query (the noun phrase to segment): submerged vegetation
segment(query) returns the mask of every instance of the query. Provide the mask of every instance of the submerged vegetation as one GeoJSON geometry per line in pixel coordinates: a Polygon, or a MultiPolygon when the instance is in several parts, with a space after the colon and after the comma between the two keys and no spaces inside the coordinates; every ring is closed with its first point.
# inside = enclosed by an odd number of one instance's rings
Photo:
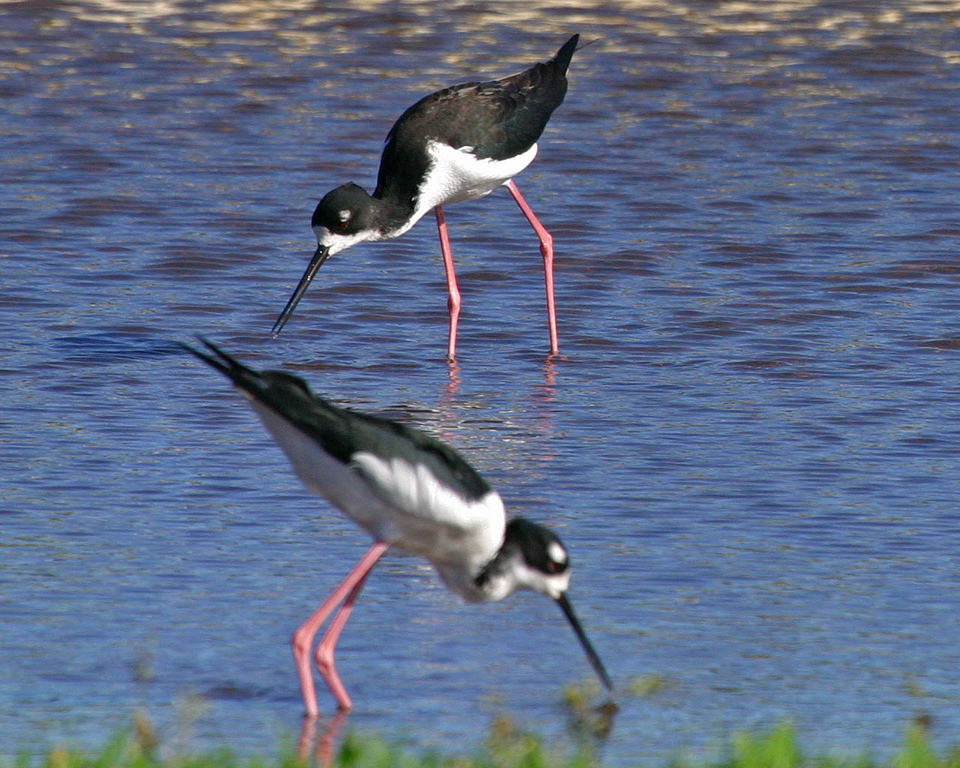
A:
{"type": "MultiPolygon", "coordinates": [[[[376,737],[348,734],[335,753],[323,754],[322,750],[298,754],[292,749],[281,750],[274,759],[242,759],[227,751],[210,752],[204,755],[162,757],[154,733],[145,719],[137,718],[134,725],[108,742],[99,753],[92,754],[64,749],[54,749],[43,755],[24,753],[12,763],[0,763],[0,768],[299,768],[305,765],[329,765],[335,768],[591,768],[602,764],[587,743],[575,754],[557,754],[541,738],[518,729],[506,719],[495,721],[485,745],[472,755],[451,756],[434,752],[418,753],[376,737]]],[[[731,739],[726,756],[717,761],[701,765],[674,759],[667,768],[960,768],[960,747],[939,751],[932,745],[922,722],[909,728],[899,752],[887,761],[876,761],[868,757],[838,757],[807,755],[802,751],[793,728],[784,724],[764,734],[741,733],[731,739]]]]}

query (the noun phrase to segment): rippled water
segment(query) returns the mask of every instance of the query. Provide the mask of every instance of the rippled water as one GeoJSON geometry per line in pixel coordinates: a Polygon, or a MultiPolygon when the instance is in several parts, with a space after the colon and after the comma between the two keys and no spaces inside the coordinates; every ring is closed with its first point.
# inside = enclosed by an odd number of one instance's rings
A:
{"type": "MultiPolygon", "coordinates": [[[[301,706],[287,643],[293,630],[365,549],[367,539],[300,486],[241,398],[169,344],[202,332],[254,364],[301,371],[319,391],[347,404],[421,424],[463,449],[499,488],[513,511],[553,524],[574,553],[573,601],[616,680],[660,675],[666,686],[653,696],[627,698],[604,752],[610,766],[713,750],[732,729],[794,720],[806,745],[886,753],[915,714],[931,715],[934,736],[949,742],[960,731],[959,302],[960,5],[953,3],[796,3],[354,3],[333,11],[312,3],[0,3],[0,318],[0,451],[0,752],[41,743],[97,744],[143,707],[168,743],[227,744],[244,754],[272,752],[277,735],[298,732],[301,706]],[[399,112],[427,91],[462,80],[508,73],[549,55],[574,31],[595,42],[574,57],[569,94],[519,185],[557,239],[561,360],[544,362],[547,340],[537,243],[507,193],[447,210],[465,299],[458,368],[445,365],[445,288],[434,227],[428,219],[395,243],[358,247],[328,262],[279,340],[267,335],[314,248],[308,220],[318,197],[344,180],[373,186],[382,138],[399,112]]],[[[553,736],[566,731],[561,689],[590,671],[556,608],[531,595],[480,608],[459,604],[420,561],[393,554],[374,574],[340,646],[339,666],[358,707],[348,725],[461,752],[480,742],[497,712],[553,736]]]]}

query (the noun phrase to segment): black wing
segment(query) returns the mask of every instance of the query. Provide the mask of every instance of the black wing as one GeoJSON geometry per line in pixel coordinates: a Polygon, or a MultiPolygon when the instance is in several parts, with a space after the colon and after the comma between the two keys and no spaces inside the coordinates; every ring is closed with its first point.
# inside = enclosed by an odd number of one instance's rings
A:
{"type": "Polygon", "coordinates": [[[200,338],[201,342],[212,352],[212,356],[184,344],[183,348],[225,375],[237,387],[316,441],[326,452],[345,464],[349,464],[356,453],[369,452],[386,459],[399,458],[426,464],[436,478],[446,485],[457,490],[468,500],[479,500],[492,490],[488,484],[454,449],[419,430],[385,419],[339,407],[312,393],[303,379],[283,371],[255,372],[207,340],[200,338]]]}
{"type": "Polygon", "coordinates": [[[429,140],[441,140],[456,148],[471,147],[478,158],[500,160],[522,154],[537,142],[554,110],[563,102],[567,89],[566,73],[580,36],[575,34],[563,45],[552,59],[516,74],[495,81],[466,83],[450,87],[426,96],[406,110],[389,132],[383,152],[375,197],[391,196],[390,184],[398,184],[407,189],[416,189],[416,182],[428,172],[425,148],[429,140]],[[402,179],[398,174],[399,169],[403,170],[402,179]]]}

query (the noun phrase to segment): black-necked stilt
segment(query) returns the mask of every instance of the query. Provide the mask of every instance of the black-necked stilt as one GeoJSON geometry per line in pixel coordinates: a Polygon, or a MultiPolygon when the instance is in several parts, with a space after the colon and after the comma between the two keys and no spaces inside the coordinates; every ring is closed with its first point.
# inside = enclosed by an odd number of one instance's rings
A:
{"type": "Polygon", "coordinates": [[[426,96],[404,112],[388,134],[381,160],[377,186],[372,196],[352,182],[341,186],[324,195],[314,212],[311,223],[319,244],[300,282],[272,329],[273,336],[282,329],[325,259],[360,242],[394,239],[407,231],[431,209],[435,210],[449,293],[449,325],[448,358],[454,359],[461,302],[442,205],[484,197],[500,186],[506,186],[539,237],[544,264],[551,355],[559,352],[553,281],[553,239],[522,196],[512,178],[526,168],[536,156],[538,141],[553,111],[563,102],[567,88],[566,73],[580,36],[573,35],[551,60],[500,80],[460,84],[426,96]]]}
{"type": "Polygon", "coordinates": [[[183,347],[228,377],[248,399],[270,433],[282,447],[305,486],[328,499],[376,540],[354,569],[293,636],[293,649],[307,716],[317,717],[318,709],[310,661],[314,637],[329,615],[341,604],[314,655],[319,671],[342,709],[348,711],[353,705],[335,669],[334,648],[366,579],[379,558],[393,545],[424,557],[433,564],[446,586],[470,602],[497,601],[525,588],[552,598],[559,604],[581,642],[592,665],[609,693],[613,691],[610,679],[565,596],[571,575],[568,553],[556,535],[540,525],[518,517],[507,522],[502,498],[453,448],[416,429],[381,418],[341,408],[311,393],[304,380],[283,371],[255,372],[207,341],[202,341],[212,354],[183,347]]]}

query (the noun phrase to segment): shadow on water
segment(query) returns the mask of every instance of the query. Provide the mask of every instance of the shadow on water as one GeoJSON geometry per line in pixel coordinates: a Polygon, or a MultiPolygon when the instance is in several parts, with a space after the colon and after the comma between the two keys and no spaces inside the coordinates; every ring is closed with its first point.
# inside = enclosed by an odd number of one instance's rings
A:
{"type": "Polygon", "coordinates": [[[90,334],[85,334],[50,338],[49,347],[58,361],[65,365],[97,365],[123,363],[136,363],[183,353],[176,342],[158,337],[151,333],[123,332],[102,332],[90,334]]]}

